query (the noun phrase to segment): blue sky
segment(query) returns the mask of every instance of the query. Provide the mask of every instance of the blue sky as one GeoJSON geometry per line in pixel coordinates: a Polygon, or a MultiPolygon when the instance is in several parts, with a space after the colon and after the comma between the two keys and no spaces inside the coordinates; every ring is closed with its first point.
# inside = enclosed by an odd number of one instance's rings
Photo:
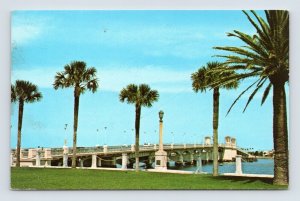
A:
{"type": "MultiPolygon", "coordinates": [[[[202,143],[204,136],[212,136],[212,90],[205,93],[196,93],[192,91],[190,75],[203,65],[210,61],[221,60],[212,56],[221,53],[211,47],[230,45],[243,45],[238,40],[226,37],[226,33],[235,29],[248,33],[255,33],[242,11],[14,11],[12,15],[12,84],[17,79],[27,80],[38,85],[44,99],[37,103],[25,105],[23,125],[22,147],[62,147],[65,136],[68,140],[68,145],[71,147],[73,118],[73,94],[72,89],[54,90],[52,86],[56,72],[63,70],[64,65],[76,60],[81,60],[96,68],[100,86],[96,93],[87,92],[81,96],[79,113],[78,146],[90,146],[106,144],[111,145],[130,144],[134,143],[134,106],[119,102],[118,95],[121,89],[130,83],[147,83],[154,89],[158,90],[160,95],[159,101],[153,104],[153,108],[142,108],[140,143],[149,142],[158,143],[158,111],[163,109],[165,113],[164,124],[164,142],[168,143],[175,142],[202,143]],[[64,124],[68,124],[67,131],[64,130],[64,124]]],[[[272,136],[272,93],[264,105],[260,106],[262,92],[259,92],[245,113],[241,113],[246,102],[248,95],[241,99],[229,115],[225,117],[227,111],[231,104],[241,91],[254,80],[249,80],[242,83],[238,89],[229,91],[221,90],[220,103],[219,140],[222,144],[225,136],[229,135],[237,138],[238,145],[242,147],[260,149],[272,149],[273,145],[272,136]]],[[[17,124],[17,105],[13,103],[11,111],[11,146],[16,148],[17,124]]]]}

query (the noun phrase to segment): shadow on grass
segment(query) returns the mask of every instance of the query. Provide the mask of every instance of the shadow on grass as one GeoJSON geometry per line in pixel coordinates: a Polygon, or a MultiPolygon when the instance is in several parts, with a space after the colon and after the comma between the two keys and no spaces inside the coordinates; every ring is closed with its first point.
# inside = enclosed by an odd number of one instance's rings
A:
{"type": "Polygon", "coordinates": [[[219,176],[217,177],[212,177],[213,179],[220,180],[227,180],[233,182],[243,182],[248,184],[251,183],[256,182],[260,182],[273,185],[273,180],[272,178],[268,178],[252,177],[235,176],[219,176]]]}

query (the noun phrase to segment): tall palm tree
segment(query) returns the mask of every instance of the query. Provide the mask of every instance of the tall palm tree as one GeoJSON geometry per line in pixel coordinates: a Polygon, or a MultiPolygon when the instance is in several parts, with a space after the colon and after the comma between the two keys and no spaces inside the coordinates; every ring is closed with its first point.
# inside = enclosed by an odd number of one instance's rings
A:
{"type": "Polygon", "coordinates": [[[15,85],[11,85],[11,102],[17,102],[19,103],[18,116],[18,126],[17,147],[17,154],[16,167],[20,167],[20,156],[22,129],[23,114],[24,108],[24,103],[32,103],[41,100],[42,96],[42,94],[38,91],[38,87],[30,82],[28,81],[20,80],[16,80],[15,85]]]}
{"type": "Polygon", "coordinates": [[[212,72],[212,70],[221,66],[222,66],[222,63],[216,62],[210,62],[206,64],[208,65],[202,67],[196,72],[191,75],[193,91],[198,92],[198,91],[205,92],[207,88],[208,89],[213,89],[213,176],[217,176],[218,174],[218,135],[219,113],[219,101],[220,91],[219,93],[220,88],[230,89],[234,89],[238,87],[238,82],[233,82],[223,85],[215,87],[212,87],[211,84],[215,82],[217,80],[222,79],[222,77],[227,77],[227,76],[235,74],[233,71],[229,72],[220,72],[216,73],[212,72]]]}
{"type": "Polygon", "coordinates": [[[63,72],[57,72],[55,76],[55,80],[53,85],[55,90],[59,88],[67,88],[71,87],[74,88],[74,113],[73,136],[73,149],[72,164],[72,168],[76,168],[76,159],[77,135],[78,121],[79,105],[80,95],[84,93],[87,90],[91,91],[95,93],[98,87],[98,80],[96,76],[96,69],[93,67],[87,68],[85,62],[81,61],[74,61],[69,64],[65,65],[63,72]]]}
{"type": "Polygon", "coordinates": [[[134,84],[129,84],[127,87],[122,89],[119,95],[119,98],[121,102],[125,101],[129,104],[135,104],[135,159],[136,157],[135,165],[136,163],[135,168],[137,172],[139,169],[139,140],[140,124],[141,108],[142,106],[151,107],[153,102],[157,101],[159,97],[158,91],[154,90],[150,90],[152,89],[146,84],[141,84],[138,86],[134,84]]]}
{"type": "Polygon", "coordinates": [[[253,11],[251,11],[252,15],[244,10],[244,12],[249,21],[256,30],[255,34],[251,35],[235,30],[227,35],[230,37],[235,37],[246,43],[241,47],[215,47],[216,49],[225,51],[230,54],[224,55],[217,55],[227,59],[226,63],[227,67],[218,70],[235,70],[240,73],[234,76],[230,76],[214,84],[217,85],[221,84],[253,77],[258,79],[254,82],[239,95],[233,104],[247,91],[253,87],[255,88],[250,96],[244,109],[245,110],[257,92],[266,85],[263,95],[261,104],[264,103],[271,89],[273,89],[273,140],[275,152],[274,163],[274,184],[284,185],[288,185],[288,140],[287,117],[285,85],[289,80],[289,15],[287,11],[279,10],[267,10],[265,13],[265,19],[259,16],[253,11]]]}

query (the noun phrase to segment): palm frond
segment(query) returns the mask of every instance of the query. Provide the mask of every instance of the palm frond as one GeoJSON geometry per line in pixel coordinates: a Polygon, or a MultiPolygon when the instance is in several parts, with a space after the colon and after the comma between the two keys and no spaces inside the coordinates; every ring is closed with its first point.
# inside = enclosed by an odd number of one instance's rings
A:
{"type": "Polygon", "coordinates": [[[260,79],[264,81],[260,81],[253,92],[251,94],[249,97],[247,102],[243,110],[244,113],[247,108],[249,104],[252,100],[258,91],[263,86],[267,79],[264,78],[260,79]]]}
{"type": "Polygon", "coordinates": [[[79,87],[78,89],[79,91],[79,95],[83,93],[87,90],[89,90],[93,92],[93,93],[96,92],[99,86],[97,77],[96,76],[97,71],[95,67],[86,68],[86,63],[82,61],[74,61],[64,66],[64,71],[60,72],[57,72],[55,76],[53,85],[54,89],[74,87],[74,88],[79,87]]]}
{"type": "Polygon", "coordinates": [[[139,107],[143,106],[150,107],[151,107],[153,102],[157,101],[159,97],[159,95],[158,91],[154,90],[151,90],[150,86],[146,84],[141,84],[138,86],[134,84],[129,84],[127,87],[122,89],[119,95],[119,98],[121,102],[123,102],[127,101],[127,103],[136,105],[139,107]]]}
{"type": "Polygon", "coordinates": [[[20,80],[16,80],[15,85],[11,87],[13,93],[12,95],[12,99],[13,101],[20,100],[24,102],[32,103],[37,101],[41,100],[42,96],[41,92],[39,92],[38,87],[32,83],[28,81],[20,80]]]}
{"type": "Polygon", "coordinates": [[[258,82],[259,82],[260,79],[257,80],[249,86],[242,92],[239,94],[239,95],[234,101],[231,105],[226,114],[226,117],[228,115],[233,107],[242,96],[251,88],[258,82]]]}
{"type": "Polygon", "coordinates": [[[138,93],[138,86],[134,84],[130,84],[128,85],[127,86],[127,87],[122,89],[119,95],[119,98],[121,102],[127,101],[127,103],[135,103],[138,98],[137,99],[138,93]]]}
{"type": "Polygon", "coordinates": [[[11,101],[12,103],[17,101],[17,97],[16,90],[14,85],[11,85],[11,101]]]}
{"type": "Polygon", "coordinates": [[[272,84],[270,82],[269,84],[266,88],[263,94],[262,101],[261,100],[261,105],[263,105],[266,99],[267,98],[271,88],[272,88],[272,84]]]}

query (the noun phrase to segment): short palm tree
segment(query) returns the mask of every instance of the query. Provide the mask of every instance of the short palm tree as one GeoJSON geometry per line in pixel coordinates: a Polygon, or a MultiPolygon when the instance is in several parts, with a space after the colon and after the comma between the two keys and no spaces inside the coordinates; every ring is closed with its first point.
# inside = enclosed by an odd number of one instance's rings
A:
{"type": "Polygon", "coordinates": [[[252,87],[255,87],[246,104],[244,111],[255,95],[261,88],[265,87],[261,103],[264,103],[271,89],[273,89],[273,139],[275,152],[274,163],[274,184],[284,185],[288,185],[288,140],[287,117],[285,85],[289,80],[289,15],[287,11],[279,10],[267,10],[265,13],[265,19],[259,16],[253,11],[251,11],[252,15],[245,11],[244,12],[249,21],[256,30],[255,34],[251,35],[235,30],[227,36],[239,38],[245,44],[241,47],[215,47],[216,49],[225,51],[229,53],[228,55],[217,55],[227,59],[226,64],[228,66],[218,70],[226,71],[229,70],[236,70],[240,74],[227,77],[214,84],[217,85],[247,78],[257,78],[247,89],[240,94],[233,104],[247,91],[252,87]]]}
{"type": "Polygon", "coordinates": [[[16,80],[15,85],[11,85],[11,102],[17,102],[19,103],[18,116],[18,126],[17,147],[17,152],[16,167],[20,167],[20,156],[22,129],[23,114],[24,108],[24,103],[32,103],[38,101],[40,101],[42,97],[42,94],[38,91],[38,87],[30,82],[21,80],[16,80]]]}
{"type": "Polygon", "coordinates": [[[55,75],[55,80],[53,85],[55,90],[59,88],[67,88],[71,87],[74,88],[74,113],[73,136],[73,149],[72,164],[72,168],[76,168],[76,157],[77,139],[78,117],[79,109],[79,105],[80,95],[84,93],[87,89],[95,93],[98,87],[98,80],[96,76],[96,69],[93,67],[87,68],[85,62],[81,61],[74,61],[69,64],[65,65],[64,70],[65,71],[59,72],[55,75]]]}
{"type": "Polygon", "coordinates": [[[159,97],[158,91],[154,90],[150,90],[152,89],[146,84],[141,84],[138,86],[134,84],[129,84],[127,87],[122,89],[119,95],[119,98],[121,102],[125,101],[129,104],[134,104],[135,106],[135,159],[135,165],[136,163],[135,168],[137,172],[139,169],[139,138],[140,126],[141,108],[142,106],[151,107],[153,102],[157,101],[159,97]]]}
{"type": "Polygon", "coordinates": [[[230,89],[234,89],[238,87],[238,82],[231,82],[227,84],[218,86],[216,87],[212,87],[211,84],[224,77],[235,74],[233,71],[229,72],[221,72],[213,73],[212,70],[222,66],[222,63],[216,62],[210,62],[206,64],[208,65],[202,67],[196,72],[191,75],[193,91],[198,92],[198,91],[205,92],[207,88],[208,89],[213,89],[213,176],[217,176],[218,174],[218,135],[219,113],[219,101],[220,91],[219,93],[220,88],[230,89]]]}

